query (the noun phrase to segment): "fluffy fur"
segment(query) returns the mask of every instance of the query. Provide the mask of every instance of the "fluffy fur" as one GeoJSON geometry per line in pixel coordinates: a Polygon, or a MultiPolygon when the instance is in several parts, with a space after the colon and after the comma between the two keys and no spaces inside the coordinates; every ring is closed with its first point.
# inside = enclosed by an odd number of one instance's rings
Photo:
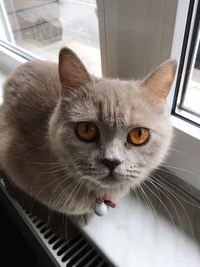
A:
{"type": "Polygon", "coordinates": [[[165,112],[165,100],[170,89],[175,74],[176,66],[175,61],[169,61],[162,65],[145,79],[141,81],[133,81],[113,80],[104,78],[96,79],[91,77],[75,53],[69,49],[65,48],[60,51],[59,67],[53,63],[42,61],[33,61],[20,66],[8,79],[4,87],[4,101],[0,111],[0,164],[12,182],[21,189],[50,208],[71,215],[85,214],[92,213],[97,199],[107,196],[117,200],[126,194],[146,177],[150,171],[159,165],[164,157],[169,146],[172,134],[172,128],[165,112]],[[96,142],[87,143],[78,139],[75,133],[76,122],[89,121],[95,123],[99,129],[100,139],[96,142]],[[150,140],[142,146],[134,146],[127,142],[127,135],[131,129],[138,126],[150,129],[150,140]],[[108,168],[100,161],[104,158],[118,160],[122,163],[116,167],[111,177],[108,168]]]}

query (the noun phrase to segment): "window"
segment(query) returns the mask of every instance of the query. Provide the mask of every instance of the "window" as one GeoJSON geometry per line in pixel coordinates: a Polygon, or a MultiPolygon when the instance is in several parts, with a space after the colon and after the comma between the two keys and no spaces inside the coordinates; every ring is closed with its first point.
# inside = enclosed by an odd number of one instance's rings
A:
{"type": "Polygon", "coordinates": [[[199,41],[200,35],[199,29],[200,21],[200,2],[197,7],[194,11],[194,1],[191,1],[189,7],[184,37],[181,56],[176,85],[176,91],[173,106],[172,112],[176,115],[200,126],[200,45],[199,41]],[[192,19],[194,16],[194,22],[192,26],[192,19]]]}
{"type": "Polygon", "coordinates": [[[41,1],[1,1],[0,3],[0,12],[1,16],[0,20],[0,24],[3,28],[0,32],[0,38],[18,47],[30,52],[34,57],[38,57],[53,61],[57,61],[58,53],[61,47],[67,46],[76,51],[91,72],[97,76],[101,76],[101,66],[99,42],[99,36],[96,0],[87,0],[41,1]]]}
{"type": "Polygon", "coordinates": [[[178,69],[174,85],[169,98],[169,108],[172,109],[172,115],[171,117],[174,128],[174,140],[170,154],[167,159],[165,166],[182,179],[199,190],[200,188],[200,171],[199,167],[200,151],[200,127],[198,126],[199,122],[199,91],[198,87],[194,89],[193,84],[197,82],[194,72],[199,71],[195,61],[198,60],[198,55],[197,48],[199,44],[198,37],[198,31],[197,26],[199,22],[199,1],[179,0],[177,7],[176,18],[172,48],[171,57],[176,59],[178,63],[178,69]]]}

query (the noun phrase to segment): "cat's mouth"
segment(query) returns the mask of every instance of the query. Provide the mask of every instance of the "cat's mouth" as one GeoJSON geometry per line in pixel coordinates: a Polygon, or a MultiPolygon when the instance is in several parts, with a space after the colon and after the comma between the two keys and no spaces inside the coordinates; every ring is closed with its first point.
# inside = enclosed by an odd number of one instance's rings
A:
{"type": "Polygon", "coordinates": [[[126,182],[130,182],[128,178],[125,176],[116,172],[111,172],[113,171],[106,173],[105,174],[98,177],[97,175],[95,180],[93,176],[92,178],[87,177],[87,179],[94,184],[95,184],[104,188],[116,187],[120,185],[120,184],[124,184],[126,182]]]}
{"type": "Polygon", "coordinates": [[[133,180],[132,176],[131,179],[128,175],[124,175],[116,172],[110,172],[100,179],[100,180],[104,185],[104,186],[108,187],[111,186],[115,186],[113,187],[120,185],[120,184],[131,183],[129,182],[134,183],[136,179],[136,178],[135,176],[133,180]]]}
{"type": "Polygon", "coordinates": [[[114,184],[122,182],[121,175],[118,174],[113,172],[110,172],[110,173],[103,177],[103,178],[100,180],[106,184],[114,184]]]}

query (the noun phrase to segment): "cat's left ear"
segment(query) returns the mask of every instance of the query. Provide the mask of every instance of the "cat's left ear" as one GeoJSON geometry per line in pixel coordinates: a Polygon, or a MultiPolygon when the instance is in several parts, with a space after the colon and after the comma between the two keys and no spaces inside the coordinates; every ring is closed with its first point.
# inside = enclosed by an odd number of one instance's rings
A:
{"type": "Polygon", "coordinates": [[[165,100],[170,90],[175,76],[177,64],[175,60],[168,60],[161,65],[142,81],[142,86],[145,90],[145,94],[150,98],[154,98],[156,100],[165,100]]]}
{"type": "Polygon", "coordinates": [[[62,95],[66,95],[67,91],[71,89],[77,89],[81,86],[85,85],[87,83],[92,81],[92,79],[85,67],[79,58],[71,49],[67,48],[64,48],[60,50],[59,57],[59,73],[60,79],[62,86],[62,95]]]}

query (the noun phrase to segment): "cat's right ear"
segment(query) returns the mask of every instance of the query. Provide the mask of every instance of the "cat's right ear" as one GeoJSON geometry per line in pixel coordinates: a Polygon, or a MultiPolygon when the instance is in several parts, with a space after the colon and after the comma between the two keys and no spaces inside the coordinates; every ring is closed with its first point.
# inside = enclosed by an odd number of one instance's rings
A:
{"type": "Polygon", "coordinates": [[[166,98],[169,92],[173,82],[175,76],[177,64],[178,63],[174,60],[168,60],[162,64],[156,69],[146,78],[142,81],[142,84],[144,88],[143,94],[147,96],[146,97],[150,99],[154,99],[156,102],[160,102],[165,101],[166,98]]]}
{"type": "Polygon", "coordinates": [[[81,87],[87,83],[92,81],[92,79],[85,67],[79,58],[71,49],[67,48],[64,48],[60,50],[59,57],[59,74],[62,87],[62,96],[66,95],[68,91],[68,90],[81,87]]]}

